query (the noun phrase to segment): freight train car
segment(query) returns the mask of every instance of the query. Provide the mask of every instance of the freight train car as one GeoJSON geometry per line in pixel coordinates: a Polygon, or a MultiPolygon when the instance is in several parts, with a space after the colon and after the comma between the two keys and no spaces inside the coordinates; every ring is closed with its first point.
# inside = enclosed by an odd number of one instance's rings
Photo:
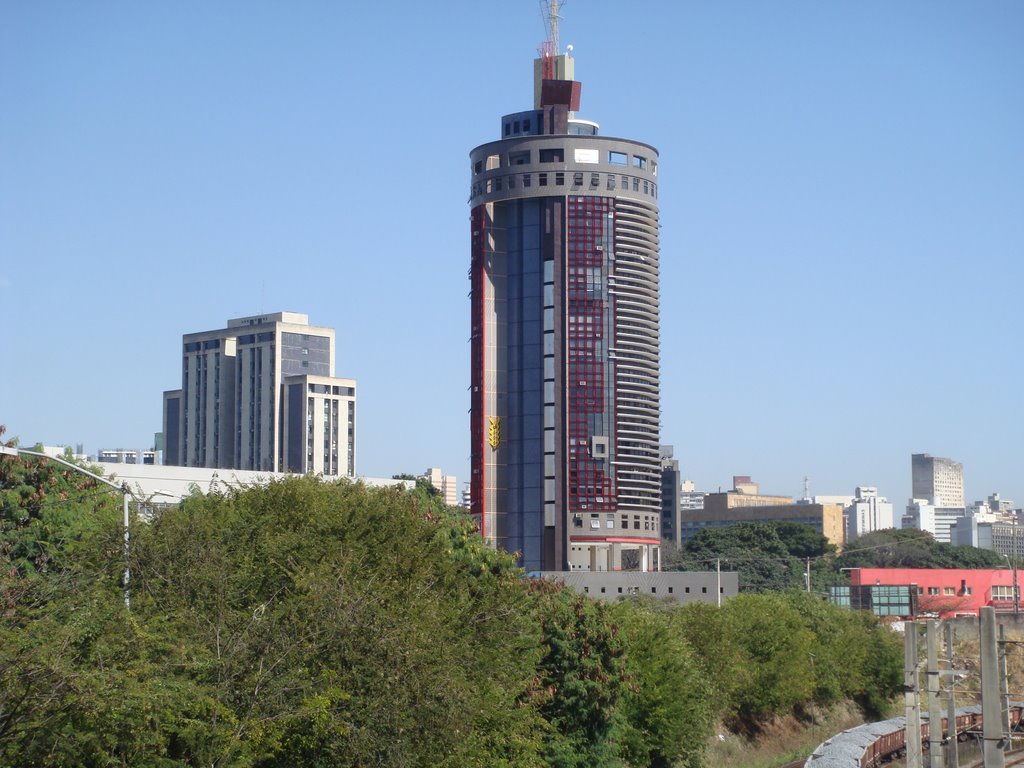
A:
{"type": "MultiPolygon", "coordinates": [[[[905,718],[899,717],[850,729],[832,738],[820,745],[804,764],[805,768],[876,768],[906,754],[906,737],[905,718]]],[[[959,741],[980,737],[982,725],[981,708],[976,705],[957,709],[954,732],[945,738],[955,738],[959,741]]],[[[1012,702],[1010,708],[1011,730],[1016,731],[1020,728],[1024,703],[1012,702]]],[[[921,727],[922,746],[927,750],[929,730],[927,715],[922,714],[924,721],[921,727]]],[[[942,717],[943,734],[947,733],[947,718],[942,717]]]]}

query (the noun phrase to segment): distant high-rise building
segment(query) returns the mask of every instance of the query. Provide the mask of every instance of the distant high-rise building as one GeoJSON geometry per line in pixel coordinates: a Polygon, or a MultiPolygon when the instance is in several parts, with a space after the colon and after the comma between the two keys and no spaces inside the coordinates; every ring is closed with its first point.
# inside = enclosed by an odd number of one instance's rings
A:
{"type": "Polygon", "coordinates": [[[957,519],[950,529],[950,543],[959,546],[967,545],[994,551],[1001,555],[1006,555],[1016,558],[1024,558],[1024,527],[1020,523],[1019,516],[1014,514],[998,514],[988,513],[979,515],[968,515],[957,519]]]}
{"type": "Polygon", "coordinates": [[[951,459],[935,457],[923,452],[923,454],[912,454],[912,498],[924,500],[937,507],[946,508],[964,508],[965,504],[963,465],[951,459]]]}
{"type": "Polygon", "coordinates": [[[695,483],[691,480],[687,479],[682,482],[680,497],[680,510],[694,510],[703,509],[706,492],[696,490],[695,483]]]}
{"type": "Polygon", "coordinates": [[[663,541],[669,541],[677,547],[681,545],[679,515],[681,507],[681,478],[678,460],[673,458],[673,447],[668,445],[662,445],[661,452],[662,505],[661,524],[661,536],[663,541]]]}
{"type": "Polygon", "coordinates": [[[164,463],[169,465],[320,474],[327,476],[355,476],[356,381],[334,377],[335,333],[331,328],[310,326],[306,314],[280,312],[229,320],[226,328],[183,335],[181,389],[164,392],[164,463]]]}
{"type": "Polygon", "coordinates": [[[893,504],[885,498],[878,495],[876,487],[856,487],[855,495],[852,501],[845,507],[846,521],[846,532],[847,542],[853,541],[860,536],[877,530],[890,529],[895,526],[893,504]]]}
{"type": "Polygon", "coordinates": [[[435,490],[437,490],[444,502],[448,506],[457,506],[459,503],[459,491],[456,476],[452,475],[444,475],[440,468],[428,468],[420,477],[428,481],[435,490]]]}
{"type": "Polygon", "coordinates": [[[488,541],[517,553],[528,570],[658,570],[659,564],[661,501],[659,351],[659,260],[658,153],[653,146],[628,139],[599,136],[597,123],[577,118],[581,85],[573,79],[574,60],[549,49],[534,65],[534,108],[502,117],[500,138],[471,151],[471,371],[472,511],[488,541]]]}

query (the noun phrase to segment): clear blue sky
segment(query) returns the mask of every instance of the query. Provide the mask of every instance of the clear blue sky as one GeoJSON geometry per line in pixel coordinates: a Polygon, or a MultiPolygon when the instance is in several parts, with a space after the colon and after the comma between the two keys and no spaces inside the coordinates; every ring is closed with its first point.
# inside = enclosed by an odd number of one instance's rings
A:
{"type": "MultiPolygon", "coordinates": [[[[147,448],[161,425],[161,391],[179,386],[181,334],[223,326],[227,318],[286,308],[338,330],[337,374],[359,380],[358,470],[375,477],[436,466],[468,478],[468,151],[498,137],[500,115],[530,107],[534,51],[544,35],[537,2],[71,3],[38,1],[0,3],[0,421],[24,441],[147,448]]],[[[799,495],[806,474],[813,493],[852,493],[855,484],[873,484],[901,508],[910,492],[910,453],[923,451],[964,461],[969,498],[996,490],[1024,505],[1024,2],[999,2],[624,2],[572,0],[563,8],[562,43],[572,43],[583,94],[581,116],[601,123],[602,133],[650,142],[661,150],[663,436],[700,489],[729,486],[733,474],[751,474],[767,492],[799,495]]]]}

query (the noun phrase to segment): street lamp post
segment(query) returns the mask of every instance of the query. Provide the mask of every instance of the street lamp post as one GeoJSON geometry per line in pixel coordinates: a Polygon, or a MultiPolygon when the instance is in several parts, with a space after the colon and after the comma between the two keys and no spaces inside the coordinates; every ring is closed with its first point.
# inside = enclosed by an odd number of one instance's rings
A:
{"type": "Polygon", "coordinates": [[[8,455],[12,456],[25,455],[35,456],[56,462],[91,478],[120,492],[123,500],[123,534],[124,538],[123,549],[125,561],[125,567],[123,579],[124,599],[126,608],[130,611],[130,590],[129,586],[130,578],[129,553],[129,496],[131,492],[127,483],[119,485],[78,465],[60,458],[45,453],[0,445],[0,455],[8,455]]]}

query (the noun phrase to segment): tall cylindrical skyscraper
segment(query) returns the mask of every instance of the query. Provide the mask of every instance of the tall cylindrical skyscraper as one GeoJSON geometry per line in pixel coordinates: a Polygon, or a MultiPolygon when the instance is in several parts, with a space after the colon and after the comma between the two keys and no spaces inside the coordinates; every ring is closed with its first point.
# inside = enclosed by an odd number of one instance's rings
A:
{"type": "Polygon", "coordinates": [[[502,117],[500,138],[471,151],[471,362],[472,509],[487,540],[520,556],[527,570],[659,570],[660,470],[658,153],[652,146],[627,139],[599,136],[597,123],[577,118],[581,86],[573,80],[573,61],[568,55],[553,55],[535,61],[535,108],[502,117]]]}

